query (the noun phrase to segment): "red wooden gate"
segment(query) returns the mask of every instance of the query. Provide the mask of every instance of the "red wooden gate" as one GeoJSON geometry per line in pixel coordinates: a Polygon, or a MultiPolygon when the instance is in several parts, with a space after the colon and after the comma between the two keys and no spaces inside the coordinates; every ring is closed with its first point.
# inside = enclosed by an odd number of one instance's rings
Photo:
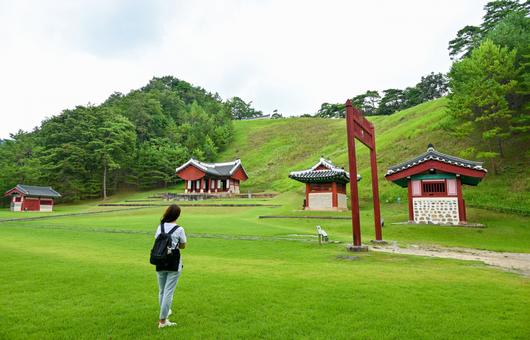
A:
{"type": "Polygon", "coordinates": [[[33,198],[29,198],[25,197],[24,200],[22,208],[23,211],[40,211],[40,201],[37,197],[37,199],[33,198]]]}
{"type": "Polygon", "coordinates": [[[378,188],[378,181],[375,140],[375,132],[374,127],[362,114],[359,110],[353,107],[351,101],[347,99],[346,106],[346,114],[347,130],[348,146],[350,181],[350,188],[352,219],[353,243],[353,247],[361,247],[361,234],[359,205],[357,175],[355,140],[356,138],[370,149],[371,174],[372,180],[372,190],[374,210],[375,235],[376,241],[382,241],[382,234],[379,197],[378,188]]]}

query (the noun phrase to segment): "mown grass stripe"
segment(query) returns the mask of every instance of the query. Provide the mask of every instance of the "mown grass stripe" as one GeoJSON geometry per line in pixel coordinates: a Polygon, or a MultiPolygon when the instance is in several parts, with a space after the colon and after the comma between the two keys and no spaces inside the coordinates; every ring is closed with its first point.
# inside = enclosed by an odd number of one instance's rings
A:
{"type": "MultiPolygon", "coordinates": [[[[282,207],[278,204],[267,204],[251,203],[247,204],[229,203],[223,203],[215,204],[211,203],[197,204],[179,203],[178,206],[199,207],[282,207]]],[[[167,206],[169,203],[161,204],[139,203],[106,203],[102,204],[98,204],[98,206],[127,206],[140,207],[163,206],[167,206]]]]}
{"type": "MultiPolygon", "coordinates": [[[[296,238],[292,237],[248,235],[234,235],[220,234],[198,233],[187,233],[188,238],[205,238],[229,240],[261,241],[293,241],[317,243],[317,241],[312,239],[296,238]]],[[[117,234],[128,234],[149,235],[153,235],[155,234],[151,231],[120,229],[98,228],[89,228],[85,227],[79,228],[59,226],[49,226],[41,225],[37,226],[33,225],[16,226],[16,228],[38,229],[67,231],[78,232],[102,233],[117,234]]],[[[299,235],[297,236],[315,237],[311,233],[306,235],[299,235]]],[[[343,243],[339,241],[334,241],[331,243],[343,243]]]]}
{"type": "Polygon", "coordinates": [[[341,216],[282,216],[266,215],[262,215],[257,217],[260,219],[319,219],[338,220],[351,220],[351,217],[341,216]]]}
{"type": "Polygon", "coordinates": [[[43,219],[47,219],[59,217],[70,217],[74,216],[87,215],[107,213],[134,210],[143,209],[147,207],[133,207],[135,208],[123,209],[116,209],[100,211],[88,212],[71,213],[43,216],[26,217],[18,218],[8,218],[0,219],[0,223],[4,222],[25,221],[38,220],[43,219]]]}

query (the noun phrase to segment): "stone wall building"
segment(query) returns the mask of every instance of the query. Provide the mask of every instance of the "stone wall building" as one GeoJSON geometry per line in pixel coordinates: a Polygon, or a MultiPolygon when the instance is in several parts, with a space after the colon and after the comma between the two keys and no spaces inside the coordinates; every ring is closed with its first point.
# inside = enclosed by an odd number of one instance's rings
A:
{"type": "Polygon", "coordinates": [[[467,223],[465,204],[462,193],[462,184],[477,186],[488,171],[482,167],[482,163],[463,159],[441,153],[435,150],[432,144],[429,144],[427,152],[407,161],[389,168],[385,176],[389,180],[402,187],[408,188],[409,223],[419,223],[450,224],[454,225],[467,223]]]}
{"type": "MultiPolygon", "coordinates": [[[[305,210],[334,210],[339,211],[348,209],[347,206],[346,185],[350,179],[349,173],[343,169],[335,166],[331,161],[321,157],[319,162],[309,169],[300,171],[294,171],[289,174],[289,177],[298,181],[306,184],[305,200],[303,206],[305,210]]],[[[359,174],[357,180],[361,180],[359,174]]]]}

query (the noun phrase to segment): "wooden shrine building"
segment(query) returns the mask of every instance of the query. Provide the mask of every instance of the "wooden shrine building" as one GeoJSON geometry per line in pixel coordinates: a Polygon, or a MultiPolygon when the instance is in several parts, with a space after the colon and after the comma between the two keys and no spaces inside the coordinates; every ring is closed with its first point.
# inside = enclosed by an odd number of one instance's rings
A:
{"type": "Polygon", "coordinates": [[[14,188],[6,192],[4,195],[11,197],[11,211],[29,211],[50,212],[53,210],[54,198],[58,198],[62,196],[50,187],[32,186],[19,184],[14,188]]]}
{"type": "Polygon", "coordinates": [[[488,172],[482,167],[482,163],[463,159],[441,153],[434,149],[433,145],[429,144],[427,152],[398,165],[390,167],[385,175],[386,179],[393,182],[402,187],[408,187],[409,223],[460,224],[467,224],[464,198],[462,194],[462,184],[476,186],[488,172]]]}
{"type": "Polygon", "coordinates": [[[217,163],[207,163],[196,160],[192,158],[188,161],[176,169],[176,175],[185,181],[185,193],[190,194],[199,193],[240,194],[240,182],[248,179],[248,176],[239,158],[233,162],[217,163]]]}
{"type": "MultiPolygon", "coordinates": [[[[335,166],[331,161],[321,157],[319,162],[309,169],[300,171],[294,171],[289,174],[290,178],[306,184],[305,200],[304,205],[304,210],[336,210],[338,211],[347,210],[346,184],[350,181],[350,176],[348,172],[341,168],[335,166]]],[[[357,175],[357,180],[360,180],[361,176],[357,175]]]]}

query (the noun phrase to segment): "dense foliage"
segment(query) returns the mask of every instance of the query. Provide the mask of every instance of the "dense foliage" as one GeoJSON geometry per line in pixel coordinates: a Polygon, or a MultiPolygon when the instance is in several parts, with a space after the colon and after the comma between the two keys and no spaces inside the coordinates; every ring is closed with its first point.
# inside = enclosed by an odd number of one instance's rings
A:
{"type": "MultiPolygon", "coordinates": [[[[488,2],[484,7],[486,12],[483,18],[483,22],[478,26],[467,25],[457,32],[457,36],[449,42],[449,55],[454,59],[464,58],[471,55],[472,50],[477,48],[485,38],[493,38],[498,30],[505,30],[498,24],[503,21],[508,17],[517,18],[525,18],[528,14],[530,7],[530,1],[504,0],[488,2]]],[[[514,30],[510,35],[516,33],[514,30]]]]}
{"type": "Polygon", "coordinates": [[[0,190],[7,190],[19,183],[52,186],[68,200],[106,196],[108,191],[114,191],[120,186],[143,188],[166,185],[175,181],[174,168],[191,156],[206,160],[214,160],[219,152],[230,142],[233,134],[230,107],[217,96],[174,77],[153,78],[145,87],[127,94],[115,93],[99,106],[80,106],[43,121],[40,127],[31,132],[19,132],[0,144],[0,190]]]}
{"type": "Polygon", "coordinates": [[[238,97],[234,97],[229,100],[226,103],[229,109],[233,119],[240,120],[247,119],[258,118],[263,116],[263,112],[255,109],[252,106],[252,101],[248,102],[248,103],[238,97]]]}
{"type": "MultiPolygon", "coordinates": [[[[432,73],[421,78],[419,83],[412,87],[408,87],[403,90],[399,89],[388,89],[383,91],[382,96],[377,90],[369,90],[362,94],[352,97],[352,104],[361,110],[366,115],[388,115],[401,110],[412,107],[427,101],[441,97],[447,93],[448,85],[446,76],[440,73],[432,73]]],[[[316,114],[317,117],[326,118],[343,118],[345,114],[344,104],[338,103],[337,104],[323,103],[316,114]]]]}
{"type": "Polygon", "coordinates": [[[449,74],[450,82],[449,109],[458,122],[456,132],[474,137],[475,141],[474,146],[469,149],[469,153],[476,153],[479,158],[491,159],[495,172],[499,170],[498,163],[504,156],[504,143],[509,139],[520,139],[524,142],[530,127],[529,101],[530,97],[530,80],[529,76],[530,60],[530,22],[528,4],[520,5],[515,1],[494,1],[486,5],[487,13],[481,26],[481,34],[475,37],[476,45],[467,45],[462,59],[454,63],[449,74]]]}

